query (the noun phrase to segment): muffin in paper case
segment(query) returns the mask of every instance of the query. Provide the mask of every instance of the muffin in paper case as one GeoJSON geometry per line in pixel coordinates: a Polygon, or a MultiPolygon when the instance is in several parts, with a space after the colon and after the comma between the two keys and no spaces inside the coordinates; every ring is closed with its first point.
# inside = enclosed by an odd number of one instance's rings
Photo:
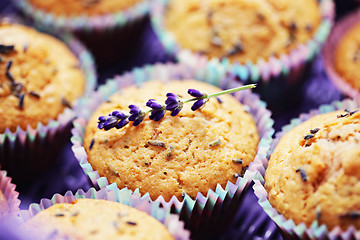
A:
{"type": "MultiPolygon", "coordinates": [[[[273,128],[273,121],[270,117],[271,113],[265,108],[266,104],[259,100],[258,96],[247,91],[242,91],[235,94],[235,98],[243,104],[248,106],[248,110],[253,117],[260,135],[260,141],[257,148],[257,153],[255,158],[245,173],[244,177],[239,177],[235,185],[229,181],[224,189],[218,184],[216,189],[208,191],[207,197],[198,193],[196,199],[191,199],[186,193],[183,201],[179,201],[174,195],[168,203],[161,195],[155,202],[160,202],[164,207],[171,208],[173,212],[179,213],[182,220],[186,222],[186,227],[192,231],[192,238],[202,238],[206,237],[215,238],[225,231],[240,205],[241,201],[249,187],[253,178],[262,178],[258,170],[263,168],[266,154],[272,140],[273,128]]],[[[72,136],[71,140],[73,144],[72,149],[84,171],[89,177],[92,183],[98,188],[104,188],[109,186],[108,180],[104,177],[99,176],[98,172],[94,170],[88,161],[86,152],[83,145],[83,140],[85,128],[90,117],[97,107],[109,97],[120,89],[134,84],[138,84],[153,79],[157,79],[166,82],[172,79],[194,79],[206,82],[220,87],[226,89],[239,86],[238,82],[231,79],[227,79],[225,72],[218,71],[213,71],[205,73],[206,77],[196,76],[196,70],[184,64],[159,64],[136,69],[121,76],[109,80],[88,98],[82,98],[76,106],[77,117],[73,122],[72,136]]],[[[139,188],[134,191],[139,193],[139,188]]]]}
{"type": "MultiPolygon", "coordinates": [[[[258,87],[254,91],[260,94],[261,98],[269,104],[269,108],[274,112],[286,110],[294,104],[300,101],[299,89],[304,81],[310,74],[313,61],[317,55],[328,36],[332,27],[335,13],[333,0],[318,0],[321,18],[321,22],[311,38],[305,42],[299,44],[288,52],[283,53],[278,56],[272,55],[266,58],[260,58],[256,60],[249,60],[244,63],[235,62],[231,62],[228,57],[218,58],[214,57],[210,59],[205,55],[182,48],[176,41],[174,36],[167,28],[165,22],[165,14],[170,0],[157,0],[152,4],[151,13],[151,20],[154,30],[167,53],[173,55],[181,62],[189,64],[201,71],[212,71],[212,69],[221,69],[230,73],[236,79],[244,83],[258,83],[258,87]]],[[[193,18],[194,22],[198,19],[193,18]]]]}
{"type": "MultiPolygon", "coordinates": [[[[65,110],[58,115],[56,119],[51,119],[46,125],[39,122],[35,127],[27,126],[25,130],[19,127],[12,131],[8,127],[0,136],[0,164],[4,170],[6,170],[15,183],[24,183],[35,178],[40,174],[44,173],[53,163],[64,145],[68,140],[70,132],[71,122],[75,116],[75,114],[68,104],[64,102],[66,106],[65,110]]],[[[83,95],[89,94],[96,87],[96,74],[94,61],[92,56],[82,44],[70,34],[62,34],[60,38],[77,58],[80,65],[75,67],[81,69],[85,77],[85,81],[83,95]]]]}
{"type": "MultiPolygon", "coordinates": [[[[322,52],[324,63],[325,69],[327,74],[330,79],[341,92],[345,95],[349,97],[356,98],[360,98],[360,88],[356,87],[341,75],[336,68],[336,61],[340,61],[336,59],[336,50],[346,33],[352,29],[355,25],[359,24],[360,18],[360,11],[358,10],[352,13],[351,13],[343,18],[338,22],[336,24],[327,42],[326,43],[322,52]]],[[[355,51],[353,61],[357,61],[356,53],[355,51]]],[[[357,40],[354,38],[354,45],[357,40]]],[[[347,71],[353,71],[351,68],[347,71]]],[[[353,81],[357,81],[360,79],[356,79],[353,81]]],[[[355,72],[353,76],[357,74],[355,72]]],[[[341,71],[345,71],[344,69],[341,71]]]]}
{"type": "MultiPolygon", "coordinates": [[[[254,182],[253,188],[259,204],[268,215],[274,222],[276,224],[284,239],[310,239],[314,240],[323,239],[340,239],[344,240],[355,239],[360,239],[360,231],[353,226],[348,227],[346,230],[342,230],[339,225],[329,230],[325,224],[320,225],[316,218],[308,228],[304,222],[297,224],[291,219],[287,219],[272,206],[268,199],[268,193],[264,187],[264,180],[255,179],[254,182]]],[[[336,101],[330,104],[321,105],[318,109],[313,110],[305,114],[300,114],[298,118],[292,119],[290,123],[282,128],[282,131],[277,133],[274,140],[271,145],[268,155],[268,159],[283,136],[292,129],[309,119],[319,114],[322,114],[338,110],[344,110],[346,109],[350,111],[354,109],[358,109],[360,107],[360,103],[359,99],[346,99],[342,101],[336,101]]],[[[268,166],[266,162],[263,166],[268,166]]],[[[265,173],[265,168],[261,170],[265,173]]]]}
{"type": "MultiPolygon", "coordinates": [[[[188,230],[184,229],[184,223],[179,220],[179,215],[171,214],[169,210],[164,208],[158,204],[150,201],[149,197],[142,196],[127,189],[120,190],[116,187],[111,185],[106,189],[102,189],[98,191],[92,188],[87,191],[79,190],[74,194],[70,191],[66,192],[65,195],[56,194],[50,199],[42,199],[39,204],[34,203],[30,205],[28,210],[21,210],[19,214],[19,220],[26,223],[27,221],[31,219],[40,212],[58,203],[71,203],[77,199],[91,199],[106,200],[121,203],[146,213],[154,218],[163,224],[175,240],[184,240],[189,239],[190,234],[188,230]]],[[[28,229],[20,227],[18,231],[23,231],[22,234],[28,237],[32,235],[26,235],[28,229]]],[[[34,240],[37,236],[32,236],[34,240]]]]}

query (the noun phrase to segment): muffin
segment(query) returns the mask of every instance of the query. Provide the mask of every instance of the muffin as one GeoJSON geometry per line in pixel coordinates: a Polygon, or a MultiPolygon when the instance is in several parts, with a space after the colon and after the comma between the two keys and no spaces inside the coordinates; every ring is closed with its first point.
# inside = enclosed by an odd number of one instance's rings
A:
{"type": "Polygon", "coordinates": [[[275,223],[285,239],[356,239],[359,233],[358,202],[360,191],[358,184],[359,173],[357,169],[359,154],[359,147],[360,101],[355,99],[346,99],[342,101],[336,101],[328,105],[322,105],[318,108],[291,120],[290,124],[283,127],[282,131],[278,132],[268,153],[269,160],[265,175],[265,183],[255,179],[254,190],[259,200],[259,204],[275,223]]]}
{"type": "Polygon", "coordinates": [[[116,110],[127,110],[130,104],[142,106],[151,98],[164,102],[168,92],[174,93],[180,96],[186,96],[189,88],[200,89],[209,93],[218,92],[222,89],[194,80],[185,80],[183,81],[171,81],[165,84],[159,81],[149,81],[143,84],[140,88],[135,86],[122,89],[120,94],[115,94],[95,111],[90,119],[85,132],[84,145],[89,161],[93,168],[101,176],[105,176],[110,183],[116,183],[120,189],[126,187],[132,190],[139,189],[141,194],[149,193],[153,201],[161,195],[167,202],[174,196],[181,200],[185,193],[194,199],[199,192],[205,196],[209,189],[215,190],[218,183],[224,188],[228,181],[235,183],[238,177],[243,175],[246,169],[254,159],[259,141],[259,134],[255,123],[252,117],[238,101],[230,95],[221,95],[220,100],[212,99],[201,110],[191,111],[191,104],[185,104],[178,116],[174,117],[167,115],[160,121],[153,121],[147,118],[139,125],[135,127],[130,124],[121,129],[114,129],[107,131],[100,130],[97,123],[99,116],[105,116],[116,110]]]}
{"type": "MultiPolygon", "coordinates": [[[[107,163],[115,162],[104,157],[101,171],[105,169],[106,177],[100,174],[90,162],[92,151],[103,153],[107,152],[100,149],[105,147],[107,143],[113,145],[112,151],[123,151],[128,154],[138,148],[137,153],[131,157],[133,163],[128,174],[136,181],[144,180],[148,182],[147,190],[137,183],[131,184],[140,187],[134,190],[137,193],[145,193],[144,196],[180,215],[180,219],[184,220],[186,228],[190,230],[192,239],[199,239],[220,238],[229,228],[251,184],[251,180],[261,178],[259,170],[263,169],[274,131],[273,122],[270,117],[271,113],[265,108],[266,104],[259,100],[258,96],[247,90],[234,93],[237,104],[232,97],[225,95],[210,99],[202,109],[193,112],[189,112],[190,103],[185,104],[179,116],[170,117],[168,112],[161,121],[149,121],[147,117],[137,126],[128,125],[120,129],[112,129],[108,132],[96,128],[98,115],[94,113],[101,105],[109,107],[105,115],[114,112],[113,106],[123,106],[125,110],[129,110],[128,105],[139,100],[139,107],[145,108],[145,103],[150,99],[154,98],[159,101],[164,100],[166,94],[170,92],[177,93],[184,91],[181,97],[185,100],[192,97],[185,92],[186,79],[195,79],[206,83],[191,83],[187,88],[199,86],[200,90],[206,90],[210,94],[220,90],[207,85],[211,84],[226,89],[240,87],[239,83],[232,78],[228,78],[225,72],[215,70],[203,73],[205,75],[196,75],[197,69],[185,64],[169,64],[158,64],[135,69],[129,73],[110,79],[95,92],[91,96],[82,98],[76,106],[77,117],[73,122],[72,136],[71,140],[73,144],[72,149],[80,165],[95,187],[101,188],[107,188],[114,185],[108,183],[122,178],[116,176],[125,173],[126,169],[114,169],[117,165],[107,167],[107,163]],[[225,138],[231,128],[239,125],[244,126],[249,125],[239,131],[249,131],[244,138],[235,143],[236,135],[233,140],[225,138]],[[243,152],[238,151],[225,153],[221,151],[235,145],[243,147],[245,143],[250,143],[243,152]],[[194,183],[187,192],[180,188],[177,176],[181,176],[188,184],[194,183]],[[126,132],[134,140],[132,148],[123,141],[116,141],[126,132]],[[122,94],[126,94],[130,97],[121,103],[112,102],[111,96],[115,95],[114,99],[123,99],[122,94]],[[159,184],[160,197],[156,198],[147,192],[155,192],[155,184],[159,184]],[[186,153],[192,153],[187,161],[178,162],[186,153]],[[252,150],[250,144],[255,144],[255,158],[251,159],[252,150]],[[204,147],[202,151],[193,151],[196,145],[204,147]],[[114,139],[98,138],[100,136],[113,135],[114,139]],[[200,190],[202,184],[207,188],[204,195],[200,190]],[[236,124],[232,123],[234,116],[240,116],[242,120],[236,119],[236,124]],[[246,119],[254,119],[255,128],[246,119]],[[195,139],[189,140],[194,137],[196,132],[202,140],[195,139]],[[165,181],[173,181],[171,186],[165,186],[165,181]],[[174,135],[166,139],[155,139],[169,135],[174,135]],[[157,90],[145,86],[159,86],[157,90]],[[220,158],[209,154],[220,153],[220,158]],[[194,131],[187,136],[179,134],[189,132],[194,131]],[[216,181],[224,181],[225,177],[227,182],[217,184],[216,181]],[[213,116],[214,112],[223,112],[217,116],[213,116]],[[198,157],[197,167],[193,162],[198,157]],[[213,125],[218,125],[219,129],[213,129],[213,125]],[[159,177],[151,177],[150,172],[159,177]],[[217,122],[210,122],[216,119],[222,119],[217,122]],[[179,128],[169,126],[178,124],[179,128]],[[190,123],[182,127],[181,123],[190,123]],[[255,129],[255,135],[249,136],[255,129]],[[219,104],[225,105],[220,110],[219,104]],[[210,179],[207,184],[203,179],[210,179]],[[153,130],[160,128],[163,132],[153,130]],[[255,143],[257,134],[259,142],[255,143]],[[143,168],[146,172],[139,172],[143,168]],[[176,167],[180,169],[175,173],[176,167]],[[171,196],[167,191],[172,191],[171,196]],[[190,169],[194,165],[196,169],[190,169]],[[203,172],[205,177],[201,179],[203,172]],[[215,189],[209,188],[215,185],[215,189]],[[160,81],[150,81],[156,79],[160,81]],[[175,88],[170,86],[180,86],[175,88]],[[124,145],[124,149],[119,148],[124,145]]],[[[120,163],[131,162],[130,157],[120,163]]]]}
{"type": "Polygon", "coordinates": [[[359,19],[360,15],[358,11],[347,16],[338,23],[330,37],[329,41],[326,45],[323,52],[325,63],[325,68],[329,77],[341,91],[344,94],[351,97],[360,97],[360,75],[359,71],[360,61],[360,37],[359,39],[360,28],[359,19]]]}
{"type": "Polygon", "coordinates": [[[308,227],[315,219],[321,224],[325,224],[330,229],[339,226],[344,230],[351,225],[360,228],[360,219],[357,217],[360,213],[358,202],[360,195],[360,187],[359,183],[360,175],[359,169],[360,145],[360,111],[355,109],[351,111],[337,111],[315,116],[293,129],[283,136],[271,155],[265,177],[265,187],[269,194],[269,201],[285,218],[293,219],[296,225],[304,221],[308,227]]]}
{"type": "Polygon", "coordinates": [[[65,108],[70,106],[76,98],[82,95],[84,91],[85,80],[85,76],[83,72],[80,68],[79,62],[75,55],[69,50],[65,44],[52,37],[25,26],[4,23],[0,25],[1,58],[2,62],[0,66],[1,75],[1,93],[0,103],[1,107],[0,128],[0,132],[4,134],[6,127],[14,132],[18,126],[24,130],[29,126],[35,129],[39,122],[45,125],[49,123],[50,119],[55,119],[63,112],[65,108]]]}
{"type": "Polygon", "coordinates": [[[167,29],[174,36],[177,43],[184,49],[189,49],[194,52],[199,52],[211,58],[215,57],[220,58],[226,57],[232,62],[246,63],[248,61],[256,62],[260,58],[266,59],[271,56],[275,56],[279,57],[282,53],[288,53],[293,49],[311,39],[316,30],[319,26],[321,21],[321,15],[319,3],[315,0],[298,1],[282,0],[283,1],[263,0],[250,1],[244,0],[233,0],[229,1],[223,0],[210,1],[178,0],[170,0],[164,21],[167,29]]]}
{"type": "Polygon", "coordinates": [[[61,203],[55,204],[37,214],[37,215],[26,222],[23,227],[24,231],[28,230],[41,239],[47,239],[50,237],[57,239],[62,239],[68,237],[72,239],[165,239],[174,239],[164,226],[154,218],[144,212],[120,203],[105,200],[91,199],[78,199],[70,203],[61,203]]]}
{"type": "Polygon", "coordinates": [[[0,164],[12,177],[15,182],[26,181],[35,175],[39,174],[49,167],[69,136],[70,126],[74,113],[71,108],[77,98],[88,93],[94,88],[95,80],[94,64],[90,54],[70,35],[64,34],[62,39],[68,43],[69,47],[59,40],[49,35],[39,32],[32,28],[23,25],[5,22],[0,22],[0,101],[1,105],[0,112],[0,131],[1,137],[0,164]]]}

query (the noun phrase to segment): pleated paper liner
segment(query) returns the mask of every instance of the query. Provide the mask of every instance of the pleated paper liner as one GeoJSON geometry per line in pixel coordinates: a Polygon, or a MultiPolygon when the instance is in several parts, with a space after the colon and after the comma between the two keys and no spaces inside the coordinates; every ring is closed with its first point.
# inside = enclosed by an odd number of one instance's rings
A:
{"type": "MultiPolygon", "coordinates": [[[[356,228],[352,226],[343,232],[338,226],[333,229],[328,229],[324,224],[319,226],[317,219],[312,223],[310,227],[306,227],[305,223],[295,224],[292,219],[287,219],[282,215],[277,212],[275,208],[273,208],[268,200],[268,194],[264,187],[264,181],[257,179],[253,187],[255,194],[258,198],[258,203],[275,223],[280,231],[284,239],[310,239],[312,240],[329,239],[348,240],[353,239],[360,239],[360,230],[354,229],[356,228]]],[[[272,144],[268,156],[271,154],[282,137],[289,131],[299,125],[303,122],[316,115],[338,110],[351,109],[355,109],[360,107],[360,99],[354,100],[346,99],[342,101],[336,101],[331,104],[326,105],[322,105],[317,109],[306,114],[302,114],[297,118],[291,120],[290,124],[283,127],[282,131],[277,133],[275,138],[272,144]]],[[[265,173],[265,168],[261,170],[265,173]]]]}
{"type": "MultiPolygon", "coordinates": [[[[74,110],[67,108],[55,119],[50,120],[47,126],[39,122],[35,129],[29,126],[25,129],[17,128],[15,132],[6,129],[4,133],[0,134],[0,165],[12,177],[14,182],[18,184],[24,184],[36,178],[38,175],[43,173],[51,167],[66,142],[69,141],[71,125],[71,122],[75,116],[74,110]]],[[[82,44],[69,34],[64,34],[61,38],[78,58],[80,63],[80,67],[84,72],[86,79],[86,85],[84,91],[84,96],[93,91],[96,85],[96,75],[94,62],[91,55],[82,44]]]]}
{"type": "Polygon", "coordinates": [[[11,178],[7,176],[7,172],[3,170],[0,170],[0,190],[3,194],[7,202],[8,208],[5,212],[0,212],[0,221],[5,221],[8,219],[7,218],[16,216],[20,210],[19,208],[20,202],[19,198],[18,200],[19,193],[15,191],[16,185],[11,182],[11,178]]]}
{"type": "Polygon", "coordinates": [[[351,27],[360,22],[360,10],[357,10],[339,21],[335,26],[330,36],[328,41],[324,47],[323,52],[322,51],[324,61],[325,69],[327,74],[330,79],[344,95],[354,98],[360,98],[360,89],[356,89],[350,85],[347,81],[340,76],[337,72],[334,65],[335,57],[335,50],[339,42],[344,35],[351,27]]]}
{"type": "Polygon", "coordinates": [[[94,55],[98,66],[102,67],[107,67],[116,61],[129,57],[145,26],[146,17],[150,8],[150,0],[144,0],[125,10],[101,15],[89,16],[85,14],[78,16],[59,16],[35,7],[27,0],[15,0],[15,3],[28,18],[33,22],[36,27],[49,31],[69,31],[75,34],[78,38],[84,42],[94,55]]]}
{"type": "Polygon", "coordinates": [[[79,190],[74,194],[70,191],[66,192],[64,196],[56,194],[50,199],[42,199],[39,204],[32,203],[28,210],[24,210],[20,211],[20,220],[25,222],[33,217],[38,213],[58,203],[71,203],[75,200],[84,198],[91,199],[100,199],[117,202],[124,204],[144,212],[155,218],[164,225],[172,236],[177,240],[184,240],[189,239],[190,234],[188,230],[184,229],[184,223],[179,220],[179,216],[171,213],[166,209],[160,206],[156,203],[151,202],[149,197],[143,196],[143,197],[139,194],[126,189],[119,189],[110,185],[109,188],[112,188],[112,190],[105,189],[105,188],[98,191],[92,188],[87,191],[79,190]]]}
{"type": "MultiPolygon", "coordinates": [[[[225,231],[235,214],[241,203],[241,201],[249,187],[252,179],[261,177],[258,172],[258,168],[263,168],[263,164],[266,159],[266,152],[269,148],[274,131],[273,127],[273,121],[270,117],[271,113],[265,108],[266,104],[259,100],[258,96],[248,91],[236,92],[235,96],[241,103],[247,106],[255,121],[261,138],[257,150],[257,154],[254,160],[250,165],[243,178],[239,177],[235,185],[229,181],[224,190],[219,184],[215,190],[209,190],[207,196],[198,194],[195,200],[186,195],[183,201],[179,201],[175,196],[167,203],[161,196],[155,202],[161,202],[163,206],[172,208],[172,211],[180,214],[181,218],[186,223],[186,227],[192,231],[192,238],[215,238],[225,231]]],[[[225,78],[226,73],[218,72],[214,72],[208,73],[206,78],[200,78],[195,75],[195,70],[184,64],[159,64],[136,69],[119,77],[110,80],[96,92],[88,98],[84,98],[79,103],[76,109],[78,117],[73,123],[72,136],[71,140],[73,144],[73,151],[84,171],[89,177],[94,185],[98,188],[108,187],[108,182],[106,178],[99,176],[98,172],[93,170],[87,159],[87,155],[83,146],[83,139],[85,128],[90,117],[97,107],[120,89],[133,84],[140,84],[143,82],[154,79],[165,81],[172,79],[189,79],[193,78],[202,81],[218,86],[224,89],[232,88],[240,84],[236,81],[225,78]]]]}
{"type": "Polygon", "coordinates": [[[305,44],[300,44],[294,49],[287,54],[283,54],[279,57],[271,56],[265,59],[261,58],[255,61],[248,61],[244,64],[236,63],[231,63],[228,58],[219,59],[217,58],[208,59],[208,57],[181,48],[176,42],[172,34],[167,31],[164,21],[164,14],[169,0],[157,0],[152,4],[151,15],[151,19],[154,30],[165,49],[168,53],[174,55],[181,62],[186,63],[197,68],[200,74],[204,71],[209,72],[215,69],[228,72],[239,81],[246,83],[258,83],[258,87],[254,91],[260,94],[261,98],[267,102],[270,108],[274,113],[281,112],[290,108],[301,100],[301,96],[299,96],[299,89],[302,85],[304,81],[309,75],[311,71],[312,63],[326,40],[333,24],[334,14],[334,4],[332,0],[319,0],[322,20],[312,39],[309,39],[305,44]]]}

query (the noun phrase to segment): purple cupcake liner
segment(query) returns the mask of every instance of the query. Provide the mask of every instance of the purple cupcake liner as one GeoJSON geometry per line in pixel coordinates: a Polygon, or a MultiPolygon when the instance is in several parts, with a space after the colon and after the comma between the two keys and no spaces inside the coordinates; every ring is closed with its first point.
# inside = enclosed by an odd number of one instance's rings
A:
{"type": "Polygon", "coordinates": [[[322,19],[322,21],[319,26],[312,39],[303,44],[300,44],[288,54],[283,54],[279,57],[270,57],[266,59],[259,59],[255,62],[249,61],[245,64],[233,63],[232,65],[227,57],[221,60],[217,58],[208,59],[206,56],[183,49],[177,44],[174,38],[166,29],[164,22],[164,13],[169,0],[157,0],[152,4],[151,11],[151,19],[153,27],[157,35],[167,52],[177,56],[180,62],[189,63],[199,69],[209,69],[218,68],[233,74],[243,82],[272,82],[281,77],[284,81],[292,83],[300,81],[307,63],[311,62],[319,51],[322,45],[326,40],[332,26],[334,17],[334,4],[332,0],[323,0],[319,1],[322,19]]]}
{"type": "MultiPolygon", "coordinates": [[[[258,198],[258,203],[273,221],[276,224],[284,239],[309,239],[313,240],[328,239],[337,239],[341,240],[360,239],[360,230],[358,230],[353,226],[349,227],[346,231],[342,231],[339,226],[331,230],[328,230],[325,224],[319,226],[317,219],[312,223],[310,227],[306,227],[305,223],[295,224],[293,220],[287,219],[276,211],[276,209],[272,207],[268,199],[268,194],[264,186],[264,181],[256,179],[253,187],[255,194],[258,198]]],[[[317,115],[338,110],[351,109],[355,109],[360,107],[360,99],[346,99],[342,101],[336,101],[330,104],[321,105],[318,109],[313,110],[305,114],[300,114],[298,118],[292,119],[290,123],[282,128],[282,131],[277,133],[268,153],[267,161],[282,137],[289,131],[312,117],[317,115]]]]}
{"type": "Polygon", "coordinates": [[[74,194],[70,191],[66,192],[64,196],[56,194],[50,199],[42,199],[39,204],[32,203],[28,210],[23,210],[19,212],[20,221],[25,222],[33,217],[40,212],[58,203],[71,203],[75,200],[84,198],[93,199],[100,199],[117,202],[121,203],[147,213],[156,219],[164,225],[172,236],[177,240],[184,240],[189,239],[190,233],[188,230],[184,229],[184,223],[179,220],[179,216],[170,213],[167,209],[163,208],[156,203],[151,202],[149,197],[143,197],[139,194],[126,189],[119,190],[119,189],[113,186],[112,190],[104,189],[97,191],[93,188],[92,188],[85,192],[80,189],[74,194]]]}
{"type": "MultiPolygon", "coordinates": [[[[11,178],[7,176],[7,172],[2,170],[0,172],[0,189],[4,196],[7,201],[7,203],[9,207],[9,212],[5,214],[4,213],[5,217],[13,217],[17,215],[20,210],[19,208],[20,202],[19,198],[18,200],[19,193],[15,191],[16,186],[14,185],[16,184],[11,183],[11,178]]],[[[4,221],[3,217],[0,221],[4,221]]],[[[2,214],[0,214],[1,218],[2,214]]]]}
{"type": "Polygon", "coordinates": [[[360,22],[360,12],[358,9],[356,12],[352,13],[344,18],[339,22],[335,26],[322,52],[324,60],[324,64],[326,72],[328,76],[341,92],[346,95],[353,98],[360,98],[360,90],[353,87],[344,79],[338,74],[335,68],[334,63],[335,57],[334,59],[335,50],[339,42],[347,31],[356,24],[360,22]]]}
{"type": "Polygon", "coordinates": [[[31,18],[34,22],[37,27],[43,28],[49,30],[54,30],[79,31],[95,31],[111,30],[116,28],[125,26],[126,24],[131,23],[140,19],[147,15],[149,11],[149,6],[150,2],[146,0],[138,3],[132,7],[125,10],[110,14],[106,14],[95,16],[90,16],[84,15],[73,17],[64,16],[62,15],[58,16],[35,7],[27,0],[14,0],[15,4],[19,7],[26,16],[31,18]]]}
{"type": "MultiPolygon", "coordinates": [[[[17,128],[14,133],[7,128],[4,133],[0,134],[0,164],[4,170],[6,170],[16,183],[24,183],[35,178],[40,174],[44,173],[51,166],[64,145],[68,140],[70,136],[71,122],[75,116],[74,110],[67,108],[55,119],[51,119],[46,126],[39,122],[35,128],[28,125],[26,129],[17,128]]],[[[69,34],[64,34],[61,38],[68,46],[71,51],[76,55],[80,63],[80,67],[84,72],[86,80],[84,95],[88,95],[95,89],[96,83],[96,76],[94,60],[91,55],[82,44],[69,34]]]]}
{"type": "MultiPolygon", "coordinates": [[[[243,178],[238,178],[236,184],[229,182],[224,190],[219,184],[215,190],[209,190],[206,197],[199,193],[194,201],[187,194],[181,203],[174,195],[168,203],[160,196],[155,202],[161,202],[166,208],[171,208],[173,212],[179,213],[181,217],[186,223],[186,227],[192,231],[192,238],[214,237],[220,235],[227,228],[229,223],[236,213],[241,201],[249,187],[252,179],[262,179],[262,173],[259,172],[266,160],[266,152],[268,151],[274,131],[273,127],[273,121],[270,117],[271,113],[265,108],[266,104],[259,100],[258,96],[248,91],[242,91],[235,94],[235,96],[239,101],[248,106],[249,111],[253,116],[258,128],[261,137],[259,142],[257,154],[254,161],[250,165],[243,178]]],[[[71,140],[73,144],[72,149],[82,168],[93,184],[98,188],[104,188],[109,186],[107,179],[99,176],[98,172],[93,170],[87,159],[87,155],[83,146],[83,135],[89,118],[99,105],[120,89],[135,84],[139,85],[143,82],[153,79],[158,79],[166,82],[172,79],[195,79],[209,83],[220,87],[226,89],[239,86],[239,82],[226,77],[225,73],[215,71],[208,73],[206,78],[202,78],[195,75],[196,70],[184,64],[159,64],[136,69],[119,77],[109,80],[88,98],[83,98],[76,107],[77,119],[73,121],[72,137],[71,140]]],[[[134,192],[139,192],[138,189],[134,192]]]]}

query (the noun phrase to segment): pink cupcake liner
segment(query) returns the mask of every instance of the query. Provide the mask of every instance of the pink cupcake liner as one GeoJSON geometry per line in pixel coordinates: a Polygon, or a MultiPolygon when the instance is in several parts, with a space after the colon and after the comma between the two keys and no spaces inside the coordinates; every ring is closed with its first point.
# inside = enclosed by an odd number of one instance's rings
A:
{"type": "Polygon", "coordinates": [[[189,239],[190,233],[188,230],[184,229],[184,223],[179,220],[179,216],[172,214],[166,209],[160,206],[156,203],[151,202],[149,197],[143,197],[139,194],[126,189],[119,190],[119,189],[113,186],[112,190],[104,189],[97,191],[93,188],[92,188],[85,192],[80,189],[74,194],[70,191],[66,192],[65,195],[56,194],[50,199],[42,199],[38,205],[34,203],[30,205],[28,210],[21,210],[19,214],[20,218],[20,221],[25,222],[33,217],[40,212],[58,203],[71,203],[75,200],[84,198],[93,199],[102,199],[121,203],[142,211],[150,215],[162,223],[168,230],[171,235],[177,240],[184,240],[189,239]]]}
{"type": "MultiPolygon", "coordinates": [[[[264,186],[264,180],[255,179],[253,187],[255,194],[258,198],[258,203],[274,222],[280,231],[284,239],[309,239],[313,240],[328,239],[337,239],[341,240],[360,239],[360,230],[356,230],[354,226],[349,227],[346,231],[342,231],[339,226],[333,229],[327,229],[325,224],[319,226],[317,219],[312,223],[310,227],[306,227],[305,223],[295,224],[293,220],[287,219],[276,211],[276,209],[272,207],[268,199],[268,194],[264,186]]],[[[285,134],[298,125],[316,115],[338,110],[351,109],[355,109],[360,107],[360,99],[346,99],[342,101],[336,101],[330,104],[322,105],[317,109],[313,110],[308,113],[299,115],[299,117],[291,120],[290,124],[283,127],[282,131],[277,133],[268,153],[268,156],[266,165],[271,154],[280,140],[285,134]]]]}
{"type": "Polygon", "coordinates": [[[346,95],[353,98],[360,98],[360,90],[357,90],[353,87],[344,79],[338,74],[335,68],[334,63],[335,57],[334,59],[335,50],[339,42],[346,32],[355,24],[360,22],[360,10],[354,12],[344,18],[339,22],[335,26],[322,52],[324,61],[325,69],[327,74],[330,79],[341,92],[346,95]]]}
{"type": "MultiPolygon", "coordinates": [[[[20,200],[18,199],[19,193],[15,191],[16,186],[14,185],[16,184],[11,183],[11,178],[7,176],[7,172],[2,170],[0,172],[0,189],[1,191],[4,195],[9,207],[9,212],[4,216],[7,217],[12,217],[16,216],[19,212],[20,210],[19,206],[20,204],[20,200]]],[[[5,219],[1,219],[2,221],[5,219]]],[[[2,215],[1,213],[0,216],[2,215]]]]}
{"type": "MultiPolygon", "coordinates": [[[[181,217],[186,223],[186,228],[192,230],[192,238],[201,238],[218,236],[227,229],[228,224],[234,216],[241,203],[241,201],[249,187],[252,179],[256,178],[262,179],[262,173],[259,172],[266,160],[266,152],[268,151],[274,131],[273,127],[273,121],[270,117],[271,113],[266,108],[266,104],[259,100],[258,96],[248,91],[242,91],[235,94],[235,96],[239,101],[248,106],[249,111],[253,116],[258,128],[261,138],[258,147],[258,151],[254,161],[250,165],[243,178],[238,178],[235,185],[229,181],[224,190],[219,184],[215,190],[209,190],[206,197],[199,193],[195,200],[186,195],[183,201],[179,201],[174,195],[169,202],[165,201],[161,195],[156,201],[167,208],[171,208],[173,212],[179,213],[181,217]]],[[[239,86],[239,82],[231,79],[226,79],[226,72],[216,71],[204,73],[207,76],[203,78],[196,76],[196,70],[184,64],[158,64],[136,69],[119,77],[109,80],[88,98],[83,98],[76,107],[77,119],[73,121],[74,128],[72,130],[72,149],[82,168],[93,184],[98,188],[108,188],[109,184],[105,177],[100,177],[97,171],[94,171],[87,159],[87,155],[83,146],[83,136],[88,120],[95,109],[110,96],[119,90],[127,86],[135,84],[141,85],[142,82],[154,79],[158,79],[166,82],[172,79],[189,79],[193,78],[198,80],[207,82],[225,89],[239,86]]],[[[134,191],[139,193],[138,189],[134,191]]]]}
{"type": "MultiPolygon", "coordinates": [[[[75,112],[71,109],[67,108],[55,119],[51,119],[48,124],[38,123],[35,128],[28,125],[26,129],[17,128],[15,132],[6,129],[4,133],[0,134],[0,165],[6,170],[16,183],[24,183],[29,180],[33,179],[53,165],[54,161],[64,145],[68,140],[70,136],[71,121],[75,118],[75,112]]],[[[64,34],[61,38],[69,47],[72,52],[76,55],[80,63],[80,67],[84,72],[86,80],[86,84],[83,95],[87,95],[95,89],[96,83],[96,76],[94,60],[91,55],[82,44],[69,34],[64,34]]]]}

